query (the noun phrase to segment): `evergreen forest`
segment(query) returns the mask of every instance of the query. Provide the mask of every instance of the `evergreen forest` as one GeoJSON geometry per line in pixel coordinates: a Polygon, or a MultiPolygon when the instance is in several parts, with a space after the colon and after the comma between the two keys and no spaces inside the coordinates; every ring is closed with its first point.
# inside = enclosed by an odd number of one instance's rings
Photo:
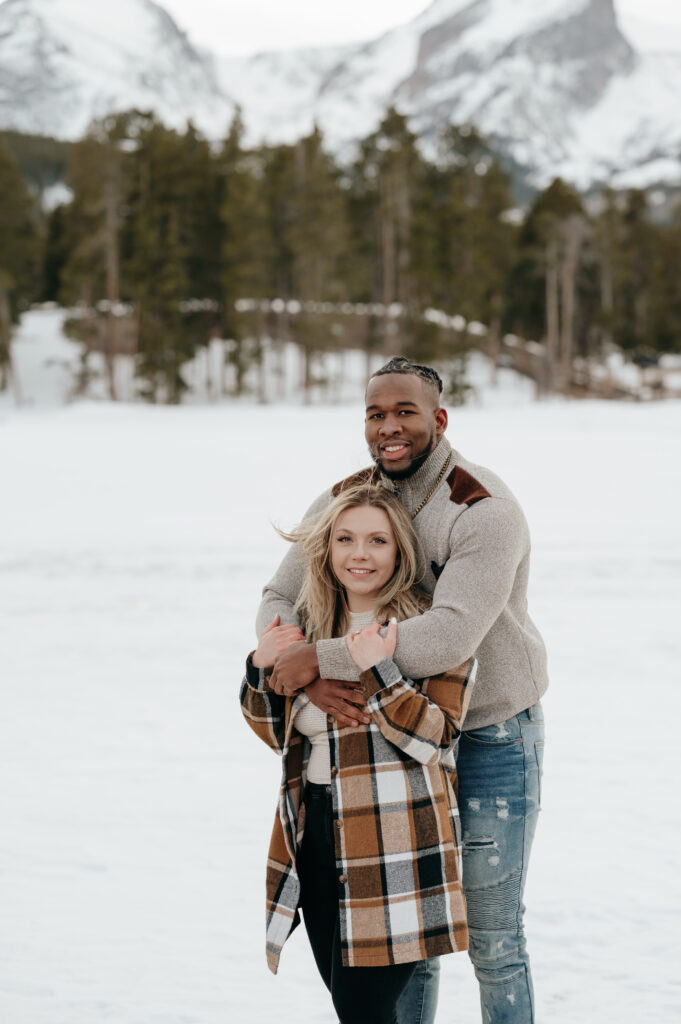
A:
{"type": "Polygon", "coordinates": [[[391,108],[375,132],[360,142],[352,160],[343,163],[330,154],[318,129],[291,145],[246,146],[243,122],[237,114],[222,144],[210,143],[190,124],[183,133],[167,128],[152,114],[132,111],[96,121],[82,140],[72,143],[0,133],[0,389],[7,386],[12,373],[11,337],[22,312],[36,302],[55,302],[71,310],[67,331],[89,352],[103,353],[111,398],[117,398],[113,367],[118,354],[133,355],[141,394],[151,401],[180,402],[188,384],[182,367],[215,339],[222,339],[230,384],[222,393],[244,394],[248,373],[262,361],[265,344],[294,341],[304,355],[305,385],[313,383],[318,353],[349,348],[372,354],[405,354],[419,361],[454,366],[469,347],[482,347],[496,363],[509,358],[536,381],[538,392],[588,393],[593,369],[616,349],[641,366],[655,366],[664,353],[681,353],[681,205],[678,194],[661,216],[653,193],[604,189],[585,198],[560,178],[519,206],[511,173],[484,139],[468,126],[446,128],[431,160],[425,157],[405,117],[391,108]],[[68,199],[47,210],[40,196],[61,180],[68,186],[68,199]]]}

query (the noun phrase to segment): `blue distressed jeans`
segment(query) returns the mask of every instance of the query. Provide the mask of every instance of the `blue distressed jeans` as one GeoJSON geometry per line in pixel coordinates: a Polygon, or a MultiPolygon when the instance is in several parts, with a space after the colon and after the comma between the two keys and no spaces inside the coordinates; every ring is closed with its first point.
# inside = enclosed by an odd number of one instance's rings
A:
{"type": "MultiPolygon", "coordinates": [[[[469,954],[479,983],[483,1024],[535,1024],[531,973],[523,926],[523,892],[540,805],[540,790],[544,735],[543,712],[539,703],[502,723],[462,733],[457,760],[459,784],[458,798],[463,838],[463,883],[466,897],[469,932],[469,954]]],[[[430,959],[419,964],[398,1003],[398,1024],[434,1024],[439,982],[439,959],[430,959]]],[[[450,1009],[448,1019],[456,1018],[450,1009]]]]}

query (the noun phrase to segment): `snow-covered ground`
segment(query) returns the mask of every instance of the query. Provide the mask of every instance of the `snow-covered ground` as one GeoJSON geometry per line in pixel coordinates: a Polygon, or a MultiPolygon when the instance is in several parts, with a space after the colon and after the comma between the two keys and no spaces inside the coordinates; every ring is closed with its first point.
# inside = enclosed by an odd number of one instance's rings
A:
{"type": "MultiPolygon", "coordinates": [[[[265,969],[263,916],[264,866],[278,780],[278,763],[242,723],[236,698],[260,589],[285,549],[269,523],[291,526],[322,487],[365,462],[360,401],[331,407],[233,405],[174,408],[78,403],[64,407],[37,400],[31,408],[0,404],[0,758],[0,1017],[4,1024],[208,1024],[255,1022],[330,1024],[335,1020],[301,929],[288,944],[276,979],[265,969]]],[[[527,921],[540,1021],[562,1024],[661,1024],[681,1018],[678,845],[681,828],[676,770],[681,702],[681,461],[678,456],[681,404],[531,403],[507,388],[495,397],[481,386],[480,404],[452,412],[449,437],[469,458],[490,465],[510,483],[525,507],[535,540],[531,609],[549,644],[552,684],[546,697],[547,737],[542,813],[527,889],[527,921]]],[[[468,958],[463,954],[445,960],[438,1022],[464,1024],[478,1020],[477,993],[468,958]]],[[[17,345],[26,392],[33,386],[17,345]]]]}

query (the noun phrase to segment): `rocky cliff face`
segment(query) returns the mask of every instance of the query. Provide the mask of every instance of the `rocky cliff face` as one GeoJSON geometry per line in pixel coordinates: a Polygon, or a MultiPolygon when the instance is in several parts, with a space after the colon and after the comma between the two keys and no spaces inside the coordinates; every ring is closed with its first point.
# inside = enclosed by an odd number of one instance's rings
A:
{"type": "Polygon", "coordinates": [[[224,62],[222,80],[243,105],[253,137],[288,141],[318,122],[334,147],[349,154],[353,140],[373,129],[389,103],[410,114],[412,124],[428,147],[446,123],[473,123],[540,184],[560,174],[582,186],[601,180],[617,185],[642,185],[680,179],[681,123],[675,114],[681,94],[681,56],[639,55],[620,30],[612,0],[436,0],[421,16],[373,41],[338,54],[328,50],[262,55],[244,62],[224,62]],[[316,73],[310,73],[311,53],[315,53],[316,73]]]}
{"type": "MultiPolygon", "coordinates": [[[[630,75],[636,67],[636,54],[617,26],[612,0],[592,0],[586,3],[563,4],[561,11],[547,11],[549,18],[529,19],[520,32],[510,22],[506,35],[494,31],[494,19],[500,6],[491,0],[477,0],[421,35],[415,71],[396,89],[395,98],[413,112],[425,136],[434,133],[443,121],[471,122],[498,141],[522,162],[536,168],[568,157],[577,137],[572,122],[599,103],[613,78],[630,75]]],[[[531,13],[526,3],[526,17],[531,13]]]]}

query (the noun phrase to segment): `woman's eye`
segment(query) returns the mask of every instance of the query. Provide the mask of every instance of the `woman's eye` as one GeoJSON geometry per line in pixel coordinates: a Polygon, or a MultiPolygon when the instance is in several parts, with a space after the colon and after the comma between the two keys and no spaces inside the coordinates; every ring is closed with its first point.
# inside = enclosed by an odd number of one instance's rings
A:
{"type": "Polygon", "coordinates": [[[382,545],[387,543],[385,539],[384,538],[376,537],[375,539],[374,537],[374,542],[382,545]]]}
{"type": "Polygon", "coordinates": [[[350,537],[343,535],[345,536],[341,536],[337,537],[337,541],[340,542],[350,541],[350,537]]]}

